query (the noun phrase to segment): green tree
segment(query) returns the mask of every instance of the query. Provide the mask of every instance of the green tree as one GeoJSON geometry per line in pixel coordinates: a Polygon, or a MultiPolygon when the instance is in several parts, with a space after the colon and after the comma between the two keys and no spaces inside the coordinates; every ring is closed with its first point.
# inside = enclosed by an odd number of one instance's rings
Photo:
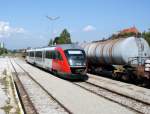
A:
{"type": "Polygon", "coordinates": [[[65,29],[61,32],[60,36],[55,37],[53,42],[52,38],[51,40],[50,38],[49,45],[50,46],[52,44],[68,44],[73,43],[71,41],[71,37],[69,31],[68,33],[67,29],[65,29]]]}
{"type": "Polygon", "coordinates": [[[71,43],[71,39],[70,34],[67,30],[68,29],[64,29],[60,35],[60,40],[61,38],[62,43],[66,44],[70,44],[71,43]]]}
{"type": "Polygon", "coordinates": [[[48,46],[54,45],[53,44],[53,39],[50,39],[49,44],[48,42],[48,46]]]}
{"type": "Polygon", "coordinates": [[[57,36],[57,38],[56,36],[53,42],[55,44],[60,44],[60,37],[57,36]]]}
{"type": "Polygon", "coordinates": [[[7,53],[7,49],[3,48],[0,48],[0,55],[7,53]]]}

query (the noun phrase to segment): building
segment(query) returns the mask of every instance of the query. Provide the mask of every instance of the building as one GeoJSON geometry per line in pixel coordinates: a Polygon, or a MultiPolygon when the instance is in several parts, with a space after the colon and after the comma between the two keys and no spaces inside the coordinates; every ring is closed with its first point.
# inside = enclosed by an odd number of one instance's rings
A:
{"type": "Polygon", "coordinates": [[[0,42],[0,48],[4,48],[4,43],[2,42],[0,42]]]}
{"type": "Polygon", "coordinates": [[[136,27],[132,27],[130,28],[124,29],[119,32],[119,34],[123,34],[122,35],[127,33],[131,33],[138,34],[140,33],[136,27]]]}

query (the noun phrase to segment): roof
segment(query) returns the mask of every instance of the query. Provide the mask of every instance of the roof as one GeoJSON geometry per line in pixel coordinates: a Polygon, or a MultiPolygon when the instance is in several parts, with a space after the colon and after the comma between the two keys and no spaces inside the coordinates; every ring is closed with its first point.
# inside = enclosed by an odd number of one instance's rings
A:
{"type": "Polygon", "coordinates": [[[56,47],[60,47],[64,50],[71,49],[82,49],[79,45],[75,44],[63,44],[61,45],[56,45],[56,47]]]}
{"type": "Polygon", "coordinates": [[[63,49],[63,50],[72,49],[82,49],[79,45],[75,44],[64,44],[60,45],[50,46],[38,48],[30,49],[26,50],[29,51],[35,51],[48,50],[53,50],[57,47],[59,47],[63,49]]]}
{"type": "Polygon", "coordinates": [[[120,34],[129,33],[133,33],[138,34],[139,32],[136,27],[133,27],[125,29],[121,31],[120,30],[120,34]]]}

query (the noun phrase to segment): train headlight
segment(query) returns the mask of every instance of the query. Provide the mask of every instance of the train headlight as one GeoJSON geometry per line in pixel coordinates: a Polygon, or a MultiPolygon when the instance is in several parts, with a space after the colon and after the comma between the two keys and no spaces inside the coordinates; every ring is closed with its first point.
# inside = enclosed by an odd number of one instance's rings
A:
{"type": "Polygon", "coordinates": [[[145,71],[149,72],[150,70],[150,68],[145,68],[145,71]]]}
{"type": "Polygon", "coordinates": [[[70,58],[69,61],[70,65],[73,65],[73,62],[70,58]]]}
{"type": "Polygon", "coordinates": [[[150,64],[150,59],[148,59],[146,60],[145,61],[146,64],[150,64]]]}

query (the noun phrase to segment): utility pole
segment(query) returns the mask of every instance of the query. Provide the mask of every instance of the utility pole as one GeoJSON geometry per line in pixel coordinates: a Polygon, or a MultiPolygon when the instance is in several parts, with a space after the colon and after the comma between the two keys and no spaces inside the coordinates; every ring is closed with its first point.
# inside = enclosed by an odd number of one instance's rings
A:
{"type": "MultiPolygon", "coordinates": [[[[51,30],[52,40],[54,39],[54,35],[53,37],[54,33],[54,27],[53,22],[59,19],[60,17],[59,16],[55,17],[46,16],[46,18],[50,20],[51,22],[52,20],[51,26],[51,30]]],[[[53,44],[52,43],[52,45],[53,45],[53,44]]]]}

